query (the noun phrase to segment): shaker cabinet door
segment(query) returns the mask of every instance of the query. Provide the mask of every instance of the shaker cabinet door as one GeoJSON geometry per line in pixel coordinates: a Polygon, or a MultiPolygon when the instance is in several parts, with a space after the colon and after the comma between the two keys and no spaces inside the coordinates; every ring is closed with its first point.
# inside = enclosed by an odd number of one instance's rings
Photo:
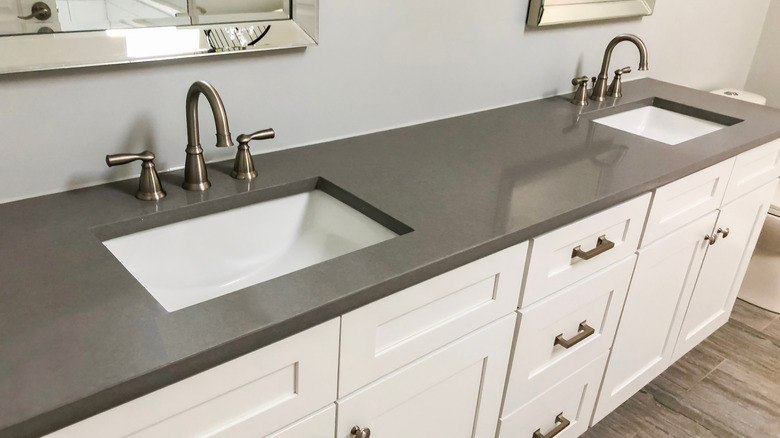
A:
{"type": "Polygon", "coordinates": [[[675,349],[673,360],[678,359],[728,321],[736,299],[777,185],[776,180],[741,197],[722,208],[713,235],[718,237],[709,248],[685,316],[684,321],[675,349]]]}
{"type": "Polygon", "coordinates": [[[594,423],[600,420],[667,368],[670,363],[681,324],[706,252],[707,244],[703,237],[711,232],[716,221],[717,212],[712,212],[693,223],[640,250],[637,262],[607,367],[594,416],[594,423]]]}
{"type": "Polygon", "coordinates": [[[493,438],[496,432],[516,317],[509,315],[426,356],[337,401],[338,407],[336,438],[350,438],[369,435],[359,431],[367,428],[371,437],[435,437],[458,438],[493,438]]]}

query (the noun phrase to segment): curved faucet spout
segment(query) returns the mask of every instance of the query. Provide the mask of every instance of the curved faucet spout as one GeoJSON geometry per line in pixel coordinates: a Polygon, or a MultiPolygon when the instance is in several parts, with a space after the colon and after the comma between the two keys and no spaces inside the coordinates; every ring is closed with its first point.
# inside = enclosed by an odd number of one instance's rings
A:
{"type": "Polygon", "coordinates": [[[631,34],[621,34],[611,40],[605,51],[603,60],[600,72],[594,85],[593,92],[590,99],[597,101],[604,101],[606,96],[609,66],[614,48],[620,43],[624,41],[632,42],[638,49],[640,56],[639,70],[648,70],[648,53],[646,45],[638,36],[631,34]]]}
{"type": "Polygon", "coordinates": [[[235,145],[231,138],[226,111],[225,107],[218,93],[214,87],[205,81],[197,81],[191,85],[188,91],[186,99],[186,114],[187,124],[188,146],[200,146],[198,111],[199,95],[205,96],[211,108],[215,121],[217,133],[217,147],[227,147],[235,145]]]}
{"type": "Polygon", "coordinates": [[[189,88],[186,99],[186,114],[188,143],[186,148],[185,171],[185,179],[183,186],[186,190],[199,191],[206,191],[211,185],[208,179],[203,152],[200,142],[198,112],[198,102],[201,95],[205,96],[210,105],[215,121],[217,141],[216,147],[234,146],[229,129],[226,111],[223,103],[216,89],[205,81],[197,81],[189,88]]]}

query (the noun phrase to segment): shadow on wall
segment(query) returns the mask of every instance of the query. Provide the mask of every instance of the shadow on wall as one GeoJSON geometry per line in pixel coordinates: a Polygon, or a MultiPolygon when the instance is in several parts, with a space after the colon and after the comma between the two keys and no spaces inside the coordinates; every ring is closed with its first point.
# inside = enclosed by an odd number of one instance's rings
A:
{"type": "MultiPolygon", "coordinates": [[[[130,125],[129,132],[126,134],[120,150],[114,153],[139,153],[148,149],[157,156],[160,156],[158,146],[154,140],[154,130],[152,120],[146,115],[142,115],[134,120],[130,125]]],[[[123,166],[113,168],[109,168],[105,163],[96,164],[96,166],[101,166],[105,169],[97,176],[93,171],[88,174],[84,173],[77,173],[70,176],[67,185],[69,190],[80,188],[89,185],[94,184],[96,180],[115,180],[122,179],[137,178],[140,172],[140,162],[134,162],[123,166]]],[[[166,168],[161,163],[155,162],[157,167],[162,169],[166,168]]],[[[105,156],[94,157],[102,162],[105,156]]]]}

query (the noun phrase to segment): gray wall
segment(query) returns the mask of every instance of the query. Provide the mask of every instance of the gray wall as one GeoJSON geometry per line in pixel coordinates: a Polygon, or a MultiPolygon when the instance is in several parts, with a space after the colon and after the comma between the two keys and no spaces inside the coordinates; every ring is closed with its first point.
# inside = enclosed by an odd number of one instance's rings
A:
{"type": "MultiPolygon", "coordinates": [[[[202,78],[215,84],[227,106],[233,135],[268,127],[276,128],[277,139],[252,145],[255,153],[316,143],[507,105],[571,91],[570,78],[583,74],[593,75],[598,70],[605,45],[617,33],[630,32],[640,35],[649,46],[651,77],[703,89],[744,85],[770,0],[752,0],[750,9],[732,0],[659,0],[654,16],[643,19],[530,31],[524,27],[527,4],[525,0],[393,0],[322,0],[320,46],[305,50],[264,55],[236,55],[219,59],[179,61],[130,66],[15,75],[0,77],[1,178],[0,203],[134,176],[138,166],[108,170],[102,159],[106,153],[152,149],[158,156],[158,169],[180,168],[183,164],[185,139],[184,97],[189,84],[202,78]]],[[[232,157],[234,150],[218,151],[212,147],[213,122],[207,120],[206,104],[201,105],[202,132],[208,161],[232,157]]],[[[637,64],[637,56],[632,45],[617,48],[611,69],[637,64]]]]}
{"type": "Polygon", "coordinates": [[[762,34],[755,55],[746,85],[747,90],[767,96],[767,104],[776,107],[780,107],[780,0],[771,0],[762,34]]]}

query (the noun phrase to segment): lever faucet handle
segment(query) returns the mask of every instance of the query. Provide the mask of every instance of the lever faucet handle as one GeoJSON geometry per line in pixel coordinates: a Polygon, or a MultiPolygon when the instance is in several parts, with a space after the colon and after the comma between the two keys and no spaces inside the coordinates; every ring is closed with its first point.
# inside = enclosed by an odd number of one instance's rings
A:
{"type": "Polygon", "coordinates": [[[588,99],[587,92],[587,88],[589,80],[590,80],[588,76],[583,76],[572,79],[572,85],[579,86],[570,102],[575,105],[581,106],[585,106],[589,104],[588,99]]]}
{"type": "Polygon", "coordinates": [[[142,166],[139,181],[139,187],[136,196],[139,199],[148,201],[151,200],[159,200],[165,197],[166,193],[162,188],[154,163],[154,154],[148,150],[138,154],[115,154],[106,156],[106,164],[110,167],[122,165],[138,160],[142,161],[142,166]]]}
{"type": "Polygon", "coordinates": [[[239,144],[236,156],[234,162],[233,170],[230,177],[241,180],[250,180],[257,177],[257,173],[254,166],[253,160],[249,151],[249,142],[253,140],[258,140],[273,139],[275,136],[275,131],[272,129],[264,129],[251,134],[243,134],[236,137],[239,144]]]}
{"type": "Polygon", "coordinates": [[[607,94],[608,96],[617,98],[622,97],[622,75],[632,72],[631,67],[625,67],[614,71],[616,72],[613,80],[608,89],[607,94]]]}

